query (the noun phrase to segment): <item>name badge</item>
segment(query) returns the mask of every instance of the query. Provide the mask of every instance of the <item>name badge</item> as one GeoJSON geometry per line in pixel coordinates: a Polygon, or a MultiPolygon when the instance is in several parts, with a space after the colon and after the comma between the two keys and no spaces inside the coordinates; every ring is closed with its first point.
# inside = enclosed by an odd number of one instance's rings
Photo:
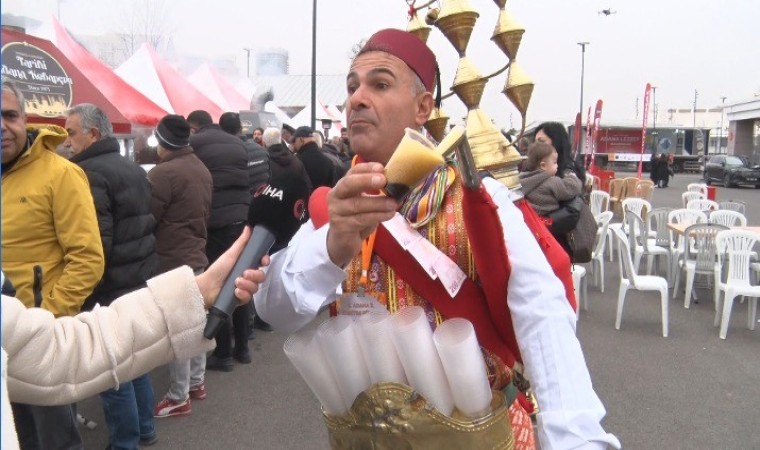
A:
{"type": "Polygon", "coordinates": [[[382,305],[378,299],[385,295],[381,293],[372,293],[359,292],[344,294],[337,300],[337,314],[350,316],[355,320],[359,317],[370,312],[375,313],[383,313],[388,314],[386,307],[382,305]]]}

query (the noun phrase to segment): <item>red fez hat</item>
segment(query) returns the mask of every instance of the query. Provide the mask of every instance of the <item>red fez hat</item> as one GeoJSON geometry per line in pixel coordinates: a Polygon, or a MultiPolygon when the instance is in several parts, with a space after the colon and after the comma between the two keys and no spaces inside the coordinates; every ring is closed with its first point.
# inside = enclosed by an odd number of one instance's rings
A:
{"type": "Polygon", "coordinates": [[[360,54],[371,51],[382,51],[397,57],[403,61],[417,74],[428,91],[432,93],[437,80],[437,64],[435,56],[425,43],[411,33],[396,29],[384,29],[371,36],[359,53],[360,54]]]}

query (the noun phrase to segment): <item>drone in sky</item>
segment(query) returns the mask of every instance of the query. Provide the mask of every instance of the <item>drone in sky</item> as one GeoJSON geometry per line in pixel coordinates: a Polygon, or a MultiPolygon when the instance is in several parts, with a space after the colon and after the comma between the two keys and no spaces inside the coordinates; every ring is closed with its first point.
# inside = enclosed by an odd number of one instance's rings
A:
{"type": "Polygon", "coordinates": [[[608,9],[604,9],[598,12],[599,15],[609,16],[617,13],[618,12],[610,8],[606,8],[608,9]]]}

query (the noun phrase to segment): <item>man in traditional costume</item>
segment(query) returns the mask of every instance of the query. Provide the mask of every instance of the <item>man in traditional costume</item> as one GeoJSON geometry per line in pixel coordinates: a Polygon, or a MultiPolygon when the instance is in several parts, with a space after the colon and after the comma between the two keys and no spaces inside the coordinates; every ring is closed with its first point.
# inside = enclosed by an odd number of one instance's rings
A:
{"type": "MultiPolygon", "coordinates": [[[[434,106],[433,92],[438,70],[434,54],[423,42],[408,32],[388,29],[372,35],[353,61],[347,80],[346,114],[352,148],[357,154],[353,167],[320,204],[310,204],[312,219],[302,227],[286,249],[274,256],[261,291],[255,298],[257,312],[276,329],[294,332],[308,323],[326,306],[333,304],[333,312],[353,314],[370,304],[393,312],[405,306],[423,306],[433,327],[450,317],[460,316],[472,320],[485,354],[493,389],[512,383],[525,390],[519,372],[528,377],[538,403],[538,436],[542,449],[596,448],[619,447],[619,441],[600,426],[606,411],[594,391],[575,329],[574,298],[568,296],[569,265],[561,250],[519,195],[487,176],[477,190],[464,188],[455,162],[442,165],[399,202],[375,193],[387,183],[383,170],[408,128],[419,129],[427,120],[434,106]],[[433,279],[425,269],[426,263],[406,252],[403,241],[420,235],[435,245],[446,258],[438,258],[438,273],[449,274],[433,279]],[[342,295],[338,303],[336,291],[342,284],[342,295]],[[411,226],[399,227],[399,218],[411,226]]],[[[536,445],[526,410],[533,407],[522,392],[509,409],[517,448],[532,448],[536,445]]]]}

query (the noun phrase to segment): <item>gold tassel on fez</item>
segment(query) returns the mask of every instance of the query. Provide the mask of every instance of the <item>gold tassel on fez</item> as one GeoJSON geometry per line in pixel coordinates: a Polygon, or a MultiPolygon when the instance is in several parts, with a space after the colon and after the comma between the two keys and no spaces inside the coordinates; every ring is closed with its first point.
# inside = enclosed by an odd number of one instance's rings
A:
{"type": "Polygon", "coordinates": [[[401,200],[407,193],[429,175],[433,170],[444,164],[444,159],[436,150],[436,146],[420,133],[410,128],[406,128],[404,137],[399,144],[385,167],[385,173],[387,180],[387,185],[381,190],[387,195],[397,200],[401,200]]]}

